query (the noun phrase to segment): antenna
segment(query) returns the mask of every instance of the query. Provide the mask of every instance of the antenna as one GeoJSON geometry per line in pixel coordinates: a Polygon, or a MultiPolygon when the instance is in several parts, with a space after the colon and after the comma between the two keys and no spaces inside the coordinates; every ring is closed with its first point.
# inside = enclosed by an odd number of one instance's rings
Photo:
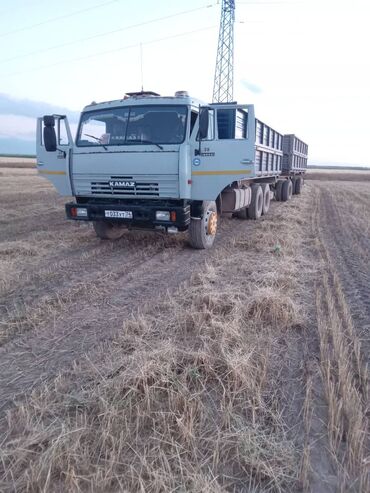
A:
{"type": "Polygon", "coordinates": [[[233,101],[233,95],[234,83],[233,79],[234,65],[234,34],[235,12],[235,0],[222,0],[220,27],[215,72],[213,94],[213,102],[229,102],[233,101]]]}
{"type": "Polygon", "coordinates": [[[141,74],[141,88],[142,92],[144,92],[143,79],[143,52],[142,43],[140,43],[140,56],[141,74]]]}

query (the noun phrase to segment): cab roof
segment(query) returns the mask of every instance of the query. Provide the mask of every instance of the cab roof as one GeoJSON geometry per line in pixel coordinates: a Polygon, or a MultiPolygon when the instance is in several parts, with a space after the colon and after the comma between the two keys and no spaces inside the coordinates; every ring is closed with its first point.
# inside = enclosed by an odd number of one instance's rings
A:
{"type": "Polygon", "coordinates": [[[182,105],[193,106],[206,105],[206,103],[198,99],[192,97],[183,91],[181,91],[181,95],[169,96],[161,96],[156,93],[150,92],[127,93],[122,99],[102,102],[98,103],[94,101],[83,108],[83,111],[90,111],[102,109],[107,109],[117,107],[151,105],[182,105]]]}

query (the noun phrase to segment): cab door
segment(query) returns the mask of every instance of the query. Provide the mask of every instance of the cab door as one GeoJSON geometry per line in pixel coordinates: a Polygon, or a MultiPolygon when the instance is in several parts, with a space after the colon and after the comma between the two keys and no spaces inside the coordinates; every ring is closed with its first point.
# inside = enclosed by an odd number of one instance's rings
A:
{"type": "Polygon", "coordinates": [[[215,200],[224,188],[237,181],[254,177],[255,141],[255,118],[253,105],[244,105],[219,103],[199,108],[198,132],[193,132],[191,139],[192,155],[192,200],[215,200]],[[204,113],[208,113],[208,127],[206,132],[201,130],[204,113]]]}
{"type": "Polygon", "coordinates": [[[73,195],[73,190],[71,182],[71,176],[72,154],[73,142],[67,117],[64,115],[47,115],[37,119],[36,146],[37,160],[37,167],[39,174],[48,179],[62,196],[69,196],[73,195]]]}

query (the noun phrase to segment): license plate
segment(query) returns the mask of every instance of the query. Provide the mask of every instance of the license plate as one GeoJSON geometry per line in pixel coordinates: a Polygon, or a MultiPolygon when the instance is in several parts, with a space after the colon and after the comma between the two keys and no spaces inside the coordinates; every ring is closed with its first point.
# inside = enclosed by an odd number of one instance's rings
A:
{"type": "Polygon", "coordinates": [[[108,218],[118,218],[131,219],[133,218],[133,214],[132,211],[117,211],[105,210],[105,217],[108,218]]]}

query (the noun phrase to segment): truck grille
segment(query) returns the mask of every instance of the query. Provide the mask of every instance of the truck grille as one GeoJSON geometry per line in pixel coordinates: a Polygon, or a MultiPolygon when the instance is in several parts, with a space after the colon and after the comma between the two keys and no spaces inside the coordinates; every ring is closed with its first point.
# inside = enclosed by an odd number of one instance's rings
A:
{"type": "Polygon", "coordinates": [[[171,175],[135,176],[106,176],[95,176],[79,175],[75,174],[74,177],[75,194],[79,196],[124,197],[155,197],[176,198],[179,196],[178,181],[178,177],[171,175]],[[121,185],[110,186],[110,181],[119,182],[135,182],[133,187],[121,185]]]}
{"type": "MultiPolygon", "coordinates": [[[[140,196],[144,195],[149,196],[159,196],[159,182],[135,182],[135,188],[130,187],[120,186],[111,187],[107,181],[91,181],[91,193],[95,195],[119,195],[140,196]]],[[[132,177],[125,177],[124,181],[134,181],[132,177]]],[[[112,180],[117,180],[123,181],[122,178],[112,177],[112,180]]]]}

